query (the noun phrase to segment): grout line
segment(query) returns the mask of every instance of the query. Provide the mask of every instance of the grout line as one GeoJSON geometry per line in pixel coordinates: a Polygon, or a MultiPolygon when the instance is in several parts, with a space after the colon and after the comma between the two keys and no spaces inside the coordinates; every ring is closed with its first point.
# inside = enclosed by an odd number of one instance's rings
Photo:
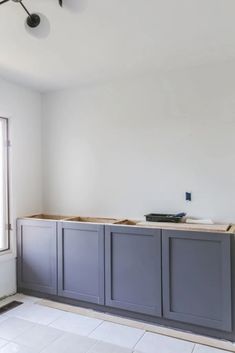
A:
{"type": "Polygon", "coordinates": [[[84,316],[101,320],[104,322],[112,322],[117,324],[140,329],[157,334],[182,340],[194,343],[195,345],[191,353],[194,353],[196,344],[200,344],[214,348],[235,352],[235,349],[231,341],[225,341],[214,338],[199,335],[177,330],[173,328],[162,327],[156,324],[144,323],[128,318],[118,317],[114,315],[106,313],[100,313],[99,311],[93,310],[87,308],[83,308],[53,301],[45,299],[40,299],[36,304],[55,309],[65,312],[70,312],[84,316]],[[145,325],[145,328],[143,327],[140,328],[139,325],[145,325]]]}
{"type": "Polygon", "coordinates": [[[141,336],[137,341],[135,345],[133,347],[133,353],[137,345],[144,336],[146,333],[146,331],[144,331],[144,332],[141,336]]]}
{"type": "Polygon", "coordinates": [[[102,320],[100,324],[89,333],[87,337],[90,337],[91,334],[105,322],[105,321],[102,320]]]}
{"type": "Polygon", "coordinates": [[[10,317],[8,318],[13,318],[26,321],[32,324],[33,325],[29,327],[19,334],[12,339],[11,340],[13,343],[15,339],[19,337],[23,334],[24,334],[29,330],[33,328],[37,325],[37,323],[27,320],[16,318],[18,317],[10,317]]]}
{"type": "Polygon", "coordinates": [[[62,310],[56,309],[57,310],[61,311],[62,312],[60,317],[59,315],[55,320],[53,320],[47,324],[45,325],[49,327],[51,327],[49,326],[58,320],[63,316],[64,312],[62,310]]]}
{"type": "Polygon", "coordinates": [[[5,339],[2,340],[6,342],[3,344],[3,346],[2,345],[0,349],[2,350],[3,347],[5,350],[5,347],[12,342],[10,341],[8,341],[5,339]]]}
{"type": "Polygon", "coordinates": [[[56,339],[54,339],[48,344],[44,347],[38,352],[43,352],[43,350],[47,349],[52,344],[61,338],[67,333],[61,330],[60,331],[62,332],[60,336],[55,338],[56,339]]]}
{"type": "MultiPolygon", "coordinates": [[[[95,341],[93,345],[85,352],[83,353],[89,353],[95,345],[96,345],[100,342],[105,342],[103,343],[111,344],[110,342],[102,341],[92,338],[89,336],[105,322],[109,322],[110,321],[102,320],[101,320],[100,324],[96,327],[86,336],[83,337],[88,337],[95,341]]],[[[48,324],[44,325],[45,324],[40,324],[36,322],[36,323],[29,320],[26,320],[27,321],[31,323],[32,323],[32,325],[29,329],[35,326],[36,325],[48,326],[59,319],[59,318],[63,316],[64,311],[60,309],[55,309],[61,312],[61,315],[57,318],[48,324]]],[[[129,349],[134,353],[137,345],[146,333],[148,331],[144,331],[144,332],[132,348],[129,349]]],[[[60,336],[55,338],[49,345],[53,343],[62,337],[68,332],[61,330],[61,334],[60,336]]],[[[194,344],[192,349],[191,353],[194,353],[195,352],[196,344],[194,344]]],[[[43,352],[44,348],[45,350],[47,346],[42,349],[43,352]]],[[[19,318],[19,319],[24,320],[23,318],[19,318]]],[[[10,341],[5,344],[7,344],[12,341],[10,341]]],[[[33,303],[31,304],[35,304],[37,303],[33,303]]],[[[27,331],[26,329],[25,333],[27,331]]],[[[117,346],[119,345],[114,345],[117,346]]]]}

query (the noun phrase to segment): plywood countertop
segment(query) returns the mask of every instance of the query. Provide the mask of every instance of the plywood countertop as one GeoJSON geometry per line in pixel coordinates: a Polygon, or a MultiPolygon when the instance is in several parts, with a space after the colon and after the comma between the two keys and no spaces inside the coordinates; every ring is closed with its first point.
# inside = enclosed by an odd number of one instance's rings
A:
{"type": "Polygon", "coordinates": [[[235,224],[207,224],[183,223],[155,222],[149,222],[141,220],[135,220],[126,218],[122,219],[115,218],[95,217],[73,216],[73,217],[53,215],[43,214],[39,214],[23,217],[22,218],[24,219],[50,221],[74,222],[78,223],[99,224],[117,226],[136,227],[140,227],[162,229],[176,230],[195,231],[213,232],[224,233],[230,233],[235,234],[235,224]]]}
{"type": "Polygon", "coordinates": [[[180,223],[176,223],[156,222],[147,222],[143,221],[136,224],[139,226],[143,226],[147,227],[164,229],[194,231],[219,232],[220,233],[235,233],[235,225],[227,224],[200,224],[180,223]]]}

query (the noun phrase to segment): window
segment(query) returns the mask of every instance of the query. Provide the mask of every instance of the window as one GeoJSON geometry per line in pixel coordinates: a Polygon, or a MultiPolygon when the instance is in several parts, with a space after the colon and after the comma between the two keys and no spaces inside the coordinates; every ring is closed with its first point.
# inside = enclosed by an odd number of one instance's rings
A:
{"type": "Polygon", "coordinates": [[[10,238],[9,233],[10,233],[9,210],[9,181],[8,183],[9,175],[9,157],[8,148],[9,144],[8,135],[8,119],[0,118],[0,252],[10,249],[10,238]]]}

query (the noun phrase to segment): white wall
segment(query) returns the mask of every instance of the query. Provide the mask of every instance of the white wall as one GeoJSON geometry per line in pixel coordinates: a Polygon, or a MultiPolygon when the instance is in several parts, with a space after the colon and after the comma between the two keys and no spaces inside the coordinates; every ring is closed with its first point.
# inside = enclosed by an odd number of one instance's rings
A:
{"type": "MultiPolygon", "coordinates": [[[[15,245],[15,223],[16,217],[29,213],[41,211],[42,207],[42,182],[41,173],[42,169],[41,148],[41,97],[39,93],[8,83],[0,78],[0,116],[7,117],[10,119],[10,137],[12,144],[10,155],[11,159],[11,217],[14,230],[12,233],[12,245],[15,245]]],[[[8,294],[14,293],[16,287],[15,264],[15,246],[13,246],[10,253],[6,255],[0,255],[0,298],[8,294]]]]}
{"type": "MultiPolygon", "coordinates": [[[[174,212],[185,211],[194,216],[210,217],[218,221],[235,221],[235,170],[234,166],[235,148],[235,64],[229,62],[225,65],[207,66],[162,74],[149,75],[74,89],[44,94],[43,99],[43,111],[41,111],[41,97],[39,93],[8,83],[0,78],[0,116],[10,117],[11,159],[11,215],[14,228],[12,244],[15,244],[15,219],[19,216],[44,210],[55,213],[95,215],[142,218],[145,213],[153,211],[174,212]],[[184,200],[184,191],[192,191],[193,203],[187,204],[184,200]],[[43,154],[43,180],[44,185],[42,189],[42,152],[43,154]],[[43,132],[41,128],[41,120],[43,116],[43,132]]],[[[15,248],[8,254],[0,257],[0,297],[14,292],[16,288],[15,265],[15,248]]]]}
{"type": "Polygon", "coordinates": [[[44,194],[44,207],[46,211],[70,214],[140,217],[149,212],[173,212],[184,211],[193,216],[210,217],[217,221],[235,221],[235,169],[234,165],[235,151],[235,65],[230,62],[225,65],[207,66],[155,75],[150,75],[114,82],[45,94],[43,98],[44,194]],[[184,191],[192,191],[193,203],[186,203],[184,199],[184,191]]]}

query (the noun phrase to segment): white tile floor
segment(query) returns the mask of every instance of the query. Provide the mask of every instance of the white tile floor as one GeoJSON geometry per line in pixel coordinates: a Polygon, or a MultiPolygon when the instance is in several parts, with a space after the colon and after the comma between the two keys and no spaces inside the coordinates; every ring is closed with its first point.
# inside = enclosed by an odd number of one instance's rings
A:
{"type": "Polygon", "coordinates": [[[89,353],[225,353],[225,351],[169,337],[122,325],[96,319],[77,314],[70,313],[59,310],[41,306],[37,303],[38,299],[30,297],[22,296],[18,295],[17,299],[23,301],[24,304],[0,316],[0,353],[89,353]]]}

